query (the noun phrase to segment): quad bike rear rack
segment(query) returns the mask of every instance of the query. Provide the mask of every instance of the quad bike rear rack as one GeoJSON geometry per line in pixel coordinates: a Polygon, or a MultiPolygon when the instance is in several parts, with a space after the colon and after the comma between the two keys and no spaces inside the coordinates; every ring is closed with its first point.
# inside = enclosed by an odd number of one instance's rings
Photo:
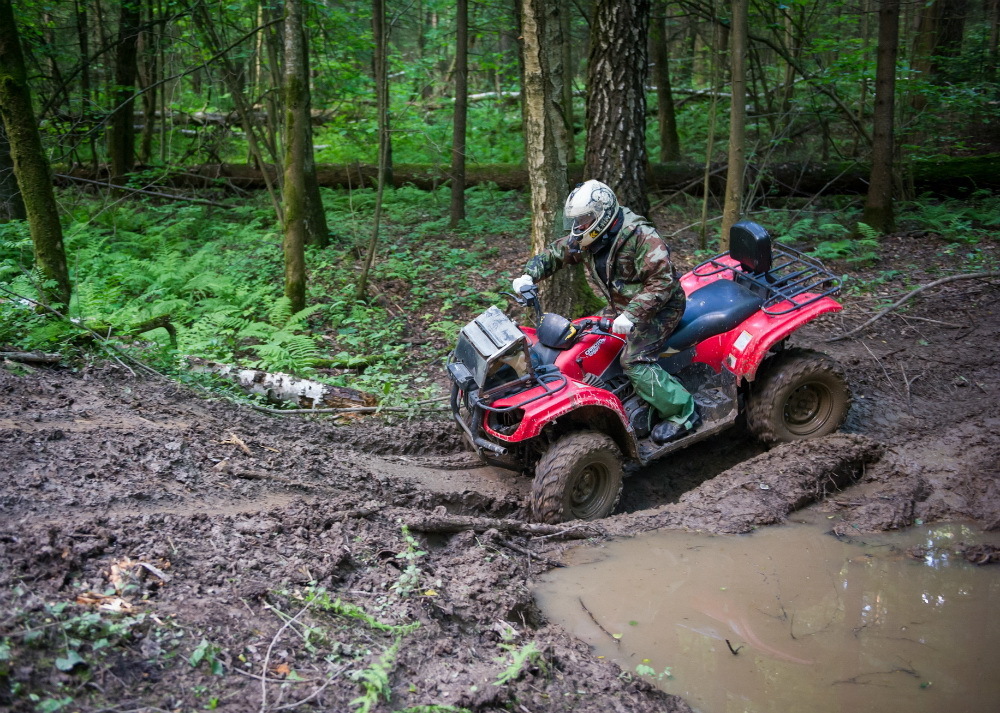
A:
{"type": "Polygon", "coordinates": [[[734,281],[745,285],[764,298],[761,310],[767,315],[778,316],[787,314],[839,292],[843,281],[831,272],[817,260],[785,245],[775,244],[771,252],[772,256],[766,269],[756,272],[749,270],[747,262],[727,252],[705,261],[694,268],[693,275],[702,278],[728,271],[732,273],[734,281]]]}

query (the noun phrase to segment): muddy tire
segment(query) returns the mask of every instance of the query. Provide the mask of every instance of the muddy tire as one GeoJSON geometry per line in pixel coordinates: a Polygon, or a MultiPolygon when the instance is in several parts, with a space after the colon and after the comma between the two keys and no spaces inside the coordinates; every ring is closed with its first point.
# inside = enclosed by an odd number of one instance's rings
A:
{"type": "Polygon", "coordinates": [[[623,474],[620,449],[608,435],[591,431],[584,431],[565,435],[550,446],[536,466],[531,497],[531,507],[533,520],[552,524],[576,519],[592,520],[604,517],[611,513],[617,504],[621,492],[623,474]]]}
{"type": "Polygon", "coordinates": [[[806,349],[797,348],[783,351],[765,363],[763,378],[755,385],[748,399],[747,423],[752,433],[766,443],[781,443],[820,437],[836,431],[845,420],[851,403],[851,395],[844,372],[838,363],[824,354],[806,349]]]}

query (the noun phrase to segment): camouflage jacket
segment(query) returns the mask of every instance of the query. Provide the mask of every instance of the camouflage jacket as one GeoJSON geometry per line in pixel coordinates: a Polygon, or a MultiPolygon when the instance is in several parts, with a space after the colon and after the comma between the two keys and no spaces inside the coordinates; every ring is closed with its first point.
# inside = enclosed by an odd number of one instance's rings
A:
{"type": "Polygon", "coordinates": [[[565,266],[586,262],[593,278],[603,289],[605,295],[617,311],[625,314],[637,325],[646,324],[661,310],[680,287],[676,272],[670,260],[670,250],[651,223],[624,207],[624,222],[611,246],[604,275],[598,274],[593,255],[587,250],[572,252],[567,243],[568,236],[559,239],[528,261],[524,271],[536,281],[546,278],[565,266]]]}

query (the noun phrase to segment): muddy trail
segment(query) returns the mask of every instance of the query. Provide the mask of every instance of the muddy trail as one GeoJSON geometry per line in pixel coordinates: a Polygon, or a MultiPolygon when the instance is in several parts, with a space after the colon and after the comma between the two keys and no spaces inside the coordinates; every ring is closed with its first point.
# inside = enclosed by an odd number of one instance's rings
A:
{"type": "MultiPolygon", "coordinates": [[[[114,362],[98,367],[37,369],[27,374],[0,371],[0,708],[15,710],[173,710],[584,711],[685,711],[687,703],[621,671],[541,616],[530,591],[534,582],[574,544],[664,527],[738,534],[785,520],[794,510],[819,500],[837,533],[903,528],[917,521],[969,520],[982,529],[1000,529],[1000,418],[995,411],[998,394],[996,279],[954,282],[879,320],[850,340],[826,341],[869,318],[875,308],[861,299],[795,336],[795,344],[825,351],[846,365],[855,399],[844,431],[819,440],[766,450],[737,427],[629,478],[616,514],[596,523],[541,527],[527,525],[525,505],[531,482],[510,473],[478,466],[456,429],[446,420],[360,421],[344,427],[316,417],[274,417],[155,378],[140,378],[114,362]]],[[[912,253],[906,238],[895,238],[885,250],[912,253]]],[[[914,285],[935,278],[913,274],[914,285]]]]}

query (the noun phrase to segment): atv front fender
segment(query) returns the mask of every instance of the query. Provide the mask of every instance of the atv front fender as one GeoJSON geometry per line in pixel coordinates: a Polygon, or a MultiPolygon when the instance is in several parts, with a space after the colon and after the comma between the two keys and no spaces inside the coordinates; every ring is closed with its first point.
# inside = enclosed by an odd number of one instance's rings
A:
{"type": "Polygon", "coordinates": [[[501,433],[491,427],[491,414],[486,412],[483,423],[483,430],[495,439],[513,443],[527,441],[540,435],[545,427],[561,419],[565,421],[580,421],[593,429],[603,422],[604,428],[600,429],[612,436],[626,454],[634,454],[636,450],[636,439],[620,400],[610,391],[573,380],[568,378],[566,386],[556,397],[532,399],[545,392],[540,386],[494,402],[491,407],[499,409],[513,409],[507,414],[521,416],[515,430],[501,433]]]}

